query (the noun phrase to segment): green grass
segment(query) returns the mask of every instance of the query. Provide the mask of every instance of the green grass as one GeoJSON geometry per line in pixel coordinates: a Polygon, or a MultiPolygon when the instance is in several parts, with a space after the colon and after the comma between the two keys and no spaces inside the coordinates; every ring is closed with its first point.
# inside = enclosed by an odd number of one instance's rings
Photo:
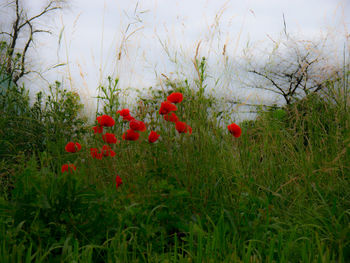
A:
{"type": "MultiPolygon", "coordinates": [[[[350,256],[350,116],[346,96],[310,96],[281,110],[260,113],[256,120],[241,123],[243,131],[241,138],[233,138],[225,128],[230,121],[219,122],[216,107],[220,102],[184,85],[174,85],[173,89],[183,92],[186,98],[178,107],[177,115],[193,127],[193,135],[177,134],[173,124],[165,122],[156,112],[167,93],[153,92],[151,97],[143,100],[131,113],[140,119],[146,119],[150,128],[155,129],[161,134],[159,142],[148,144],[145,132],[137,142],[122,142],[112,147],[118,154],[113,158],[98,160],[89,158],[89,147],[100,147],[103,143],[99,137],[91,133],[84,136],[61,134],[54,144],[46,143],[41,151],[7,151],[1,163],[0,230],[0,262],[347,262],[350,256]],[[83,145],[82,151],[74,154],[66,153],[63,148],[69,140],[78,141],[83,145]],[[78,170],[72,174],[61,174],[60,166],[66,162],[74,163],[78,170]],[[118,173],[123,180],[123,185],[116,190],[114,180],[118,173]]],[[[57,130],[67,126],[62,109],[51,108],[51,116],[60,120],[57,130]],[[54,115],[58,110],[62,115],[54,115]]],[[[109,129],[117,134],[119,140],[127,125],[118,120],[116,126],[109,129]]],[[[1,132],[3,146],[17,138],[1,132]]],[[[340,81],[331,83],[328,89],[341,89],[340,81]]],[[[52,134],[45,129],[41,140],[52,138],[52,134]]],[[[32,122],[21,122],[18,127],[32,122]]],[[[17,140],[16,150],[22,141],[17,140]]],[[[28,133],[34,130],[28,125],[28,133]]]]}

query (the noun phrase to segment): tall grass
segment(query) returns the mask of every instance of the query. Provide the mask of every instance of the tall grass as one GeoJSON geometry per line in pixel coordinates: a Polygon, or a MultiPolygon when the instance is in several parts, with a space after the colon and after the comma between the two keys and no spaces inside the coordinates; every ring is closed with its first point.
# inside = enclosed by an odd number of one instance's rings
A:
{"type": "MultiPolygon", "coordinates": [[[[59,155],[54,155],[45,148],[30,155],[17,155],[17,162],[2,166],[2,179],[5,170],[11,184],[5,187],[0,198],[0,262],[346,262],[350,255],[350,192],[349,171],[350,155],[348,95],[349,83],[348,74],[327,83],[329,94],[308,96],[282,109],[261,112],[255,120],[242,122],[243,135],[239,138],[232,137],[220,120],[227,124],[231,123],[219,111],[220,102],[203,92],[201,69],[198,65],[199,80],[193,88],[187,81],[169,82],[165,90],[151,90],[147,97],[140,97],[138,105],[132,112],[135,118],[147,121],[149,129],[156,129],[162,136],[156,144],[148,144],[145,132],[137,142],[123,141],[112,148],[118,153],[113,159],[96,160],[89,157],[89,148],[103,145],[100,138],[92,133],[84,137],[76,137],[72,131],[54,143],[59,155]],[[178,117],[193,127],[193,135],[177,134],[172,124],[164,121],[157,112],[161,101],[172,91],[182,91],[185,99],[178,107],[178,117]],[[67,141],[79,139],[83,147],[81,152],[72,155],[63,151],[67,141]],[[77,170],[74,174],[61,174],[57,168],[65,162],[75,163],[77,170]],[[117,174],[123,178],[123,185],[116,189],[114,179],[117,174]]],[[[119,138],[128,125],[119,120],[114,131],[119,138]]],[[[108,86],[104,111],[114,115],[115,104],[108,106],[108,86]]],[[[54,125],[60,110],[58,106],[51,111],[54,125]]],[[[2,134],[2,141],[10,141],[8,134],[2,134]]],[[[116,89],[110,79],[110,89],[116,89]]],[[[69,120],[63,117],[62,126],[69,120]]]]}

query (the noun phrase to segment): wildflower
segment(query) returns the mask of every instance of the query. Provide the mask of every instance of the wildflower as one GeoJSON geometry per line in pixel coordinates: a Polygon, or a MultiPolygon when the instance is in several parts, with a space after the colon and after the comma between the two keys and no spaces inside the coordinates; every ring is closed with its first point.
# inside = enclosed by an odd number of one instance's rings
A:
{"type": "Polygon", "coordinates": [[[101,160],[102,160],[103,154],[104,153],[97,153],[95,157],[96,159],[101,160]]]}
{"type": "Polygon", "coordinates": [[[121,109],[123,110],[119,110],[118,109],[117,114],[121,114],[119,115],[123,117],[125,116],[129,116],[130,114],[130,110],[128,109],[121,109]]]}
{"type": "Polygon", "coordinates": [[[135,141],[139,138],[140,134],[135,131],[131,129],[129,129],[122,135],[122,139],[125,140],[135,141]]]}
{"type": "Polygon", "coordinates": [[[80,143],[74,142],[68,142],[65,147],[65,149],[67,152],[74,153],[80,150],[81,150],[81,146],[80,143]]]}
{"type": "Polygon", "coordinates": [[[92,158],[96,158],[96,157],[98,153],[98,149],[96,148],[90,148],[90,153],[92,157],[92,158]]]}
{"type": "Polygon", "coordinates": [[[178,103],[182,101],[183,100],[183,96],[182,93],[178,92],[174,92],[170,94],[167,98],[167,100],[173,103],[178,103]]]}
{"type": "Polygon", "coordinates": [[[233,123],[227,126],[227,127],[229,131],[233,136],[237,138],[241,136],[242,131],[240,127],[237,124],[233,123]]]}
{"type": "Polygon", "coordinates": [[[61,171],[62,173],[67,172],[71,172],[71,173],[76,170],[76,167],[72,164],[63,164],[61,168],[61,171]]]}
{"type": "Polygon", "coordinates": [[[116,186],[117,190],[118,188],[122,183],[122,180],[120,176],[118,175],[117,175],[115,180],[116,182],[116,186]]]}
{"type": "Polygon", "coordinates": [[[160,136],[160,135],[156,133],[158,132],[152,131],[151,131],[149,135],[148,140],[150,143],[155,143],[153,142],[157,141],[160,136]]]}
{"type": "Polygon", "coordinates": [[[171,115],[167,114],[163,116],[164,120],[171,122],[177,123],[176,122],[178,121],[178,118],[176,114],[172,112],[169,114],[171,115]]]}
{"type": "Polygon", "coordinates": [[[99,153],[98,149],[96,148],[90,148],[90,153],[93,159],[94,158],[101,160],[103,156],[103,153],[99,153]]]}
{"type": "Polygon", "coordinates": [[[142,132],[146,130],[146,126],[144,122],[136,120],[131,120],[129,124],[130,128],[135,131],[140,131],[142,132]]]}
{"type": "Polygon", "coordinates": [[[93,129],[95,134],[98,133],[102,133],[103,131],[103,126],[101,126],[97,125],[99,126],[95,126],[91,129],[93,129]]]}
{"type": "Polygon", "coordinates": [[[123,120],[127,121],[131,121],[135,119],[135,118],[130,115],[126,115],[128,116],[123,116],[123,120]]]}
{"type": "Polygon", "coordinates": [[[112,150],[110,146],[107,145],[103,145],[102,150],[102,151],[103,156],[110,156],[112,157],[116,155],[116,153],[112,150]]]}
{"type": "Polygon", "coordinates": [[[108,156],[109,155],[109,151],[111,148],[107,145],[103,145],[102,150],[103,156],[108,156]]]}
{"type": "Polygon", "coordinates": [[[103,116],[99,116],[96,118],[98,122],[100,125],[101,126],[112,127],[115,123],[114,119],[111,116],[107,115],[101,115],[103,116]]]}
{"type": "Polygon", "coordinates": [[[164,101],[166,102],[162,102],[161,105],[159,112],[159,114],[163,115],[166,114],[167,114],[172,111],[176,111],[177,109],[176,105],[175,105],[168,101],[164,101]]]}
{"type": "Polygon", "coordinates": [[[118,114],[123,117],[123,120],[128,121],[130,121],[134,119],[135,118],[130,115],[130,110],[126,108],[127,109],[118,110],[117,113],[118,114]]]}
{"type": "Polygon", "coordinates": [[[176,122],[175,126],[176,130],[180,133],[186,133],[187,131],[187,126],[185,122],[181,122],[180,121],[176,122]]]}
{"type": "Polygon", "coordinates": [[[81,149],[81,144],[77,142],[75,143],[78,150],[79,152],[81,149]]]}
{"type": "Polygon", "coordinates": [[[114,134],[110,133],[107,133],[103,135],[102,138],[104,142],[111,144],[115,144],[117,143],[117,139],[114,134]]]}

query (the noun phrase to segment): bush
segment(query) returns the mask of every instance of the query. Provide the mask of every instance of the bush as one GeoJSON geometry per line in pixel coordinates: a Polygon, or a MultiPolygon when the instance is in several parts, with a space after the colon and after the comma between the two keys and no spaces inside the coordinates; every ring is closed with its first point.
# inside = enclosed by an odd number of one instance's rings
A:
{"type": "Polygon", "coordinates": [[[0,112],[2,116],[0,124],[0,156],[9,160],[22,152],[28,156],[35,152],[38,153],[45,151],[57,152],[55,145],[66,142],[67,138],[79,138],[86,132],[85,123],[85,119],[78,115],[83,106],[80,102],[79,94],[65,90],[60,87],[60,83],[56,82],[55,86],[50,86],[50,93],[44,102],[43,100],[44,96],[42,92],[36,93],[36,99],[32,107],[30,104],[30,99],[27,91],[24,86],[18,86],[11,82],[3,82],[0,97],[0,112]]]}

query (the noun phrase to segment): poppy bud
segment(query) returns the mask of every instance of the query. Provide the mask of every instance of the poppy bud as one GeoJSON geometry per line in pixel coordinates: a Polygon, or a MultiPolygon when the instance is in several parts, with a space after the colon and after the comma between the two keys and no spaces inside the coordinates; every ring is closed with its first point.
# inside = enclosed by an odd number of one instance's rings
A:
{"type": "Polygon", "coordinates": [[[71,173],[76,170],[76,167],[72,164],[63,164],[61,168],[61,171],[62,173],[67,172],[71,172],[71,173]]]}
{"type": "Polygon", "coordinates": [[[122,180],[120,176],[118,175],[117,175],[115,180],[116,182],[116,186],[117,190],[118,188],[122,183],[122,180]]]}

